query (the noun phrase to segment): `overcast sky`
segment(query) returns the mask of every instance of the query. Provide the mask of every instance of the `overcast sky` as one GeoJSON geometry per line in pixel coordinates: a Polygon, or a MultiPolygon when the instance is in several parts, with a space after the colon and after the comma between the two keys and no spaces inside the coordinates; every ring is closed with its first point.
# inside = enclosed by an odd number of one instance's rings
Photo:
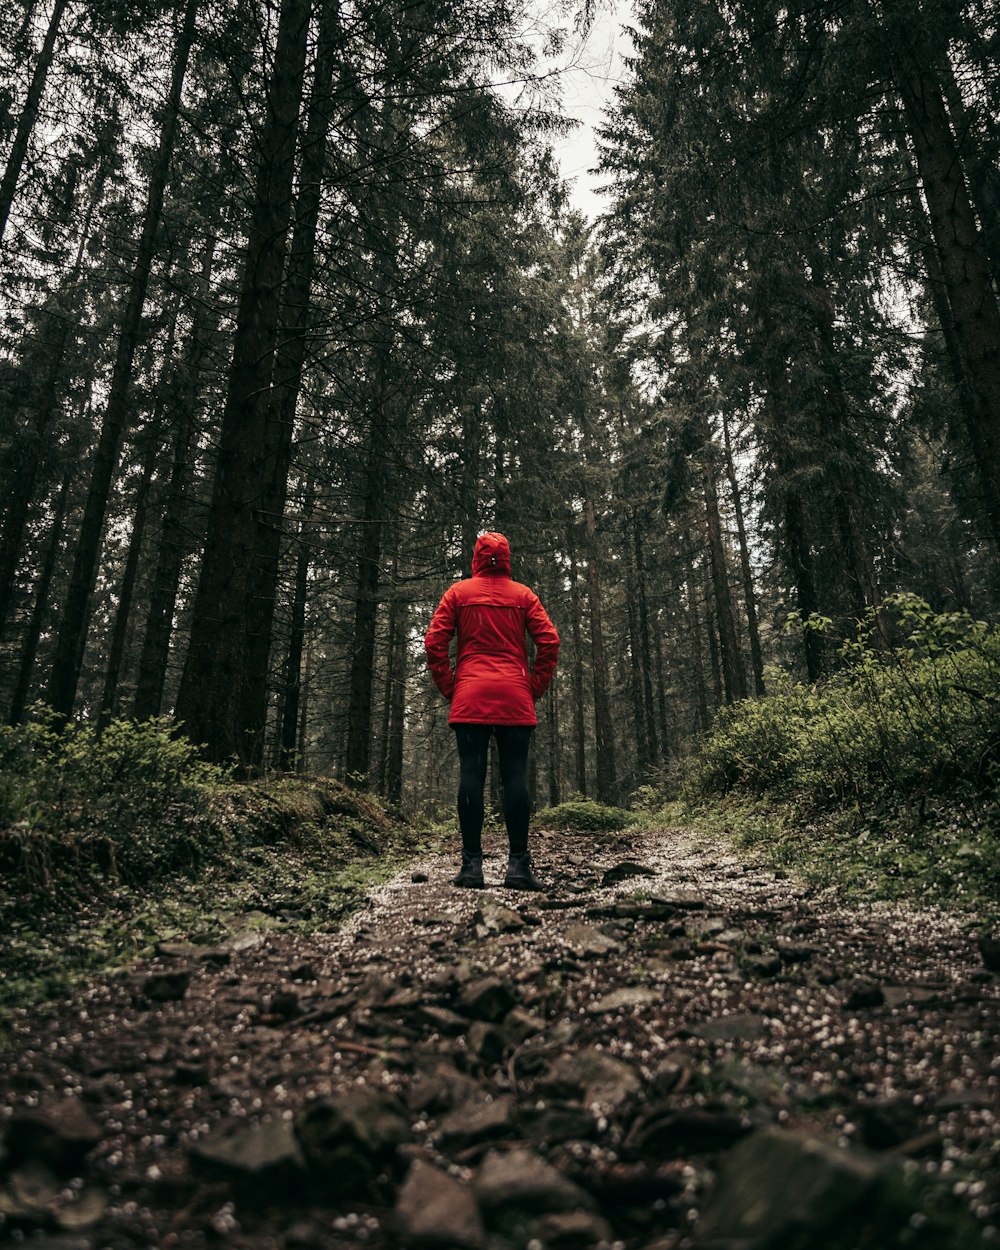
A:
{"type": "Polygon", "coordinates": [[[576,38],[562,62],[569,67],[562,73],[564,111],[581,123],[569,136],[556,142],[555,147],[564,175],[571,184],[571,201],[591,221],[603,210],[604,202],[595,191],[600,180],[587,172],[597,161],[594,129],[601,124],[603,108],[612,101],[613,87],[620,82],[624,70],[622,58],[631,54],[632,46],[620,27],[633,21],[631,0],[618,0],[605,5],[585,41],[576,38]]]}

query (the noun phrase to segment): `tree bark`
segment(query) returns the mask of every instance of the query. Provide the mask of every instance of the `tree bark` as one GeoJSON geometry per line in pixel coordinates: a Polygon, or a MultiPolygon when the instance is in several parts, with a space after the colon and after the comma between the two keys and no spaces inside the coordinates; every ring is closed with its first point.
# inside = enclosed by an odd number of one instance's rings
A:
{"type": "Polygon", "coordinates": [[[993,541],[1000,547],[1000,309],[992,284],[988,257],[966,186],[960,152],[950,125],[940,83],[922,61],[900,24],[897,38],[890,40],[894,76],[901,97],[954,323],[968,370],[973,402],[968,431],[982,486],[983,504],[993,541]]]}
{"type": "Polygon", "coordinates": [[[646,724],[646,734],[650,763],[660,756],[653,698],[652,671],[648,602],[644,549],[638,515],[632,514],[632,524],[633,552],[636,574],[638,619],[643,702],[646,724]]]}
{"type": "Polygon", "coordinates": [[[689,631],[691,648],[692,666],[694,677],[697,723],[702,732],[707,732],[710,724],[708,704],[708,694],[706,686],[702,650],[702,628],[698,601],[701,594],[700,581],[696,574],[694,549],[690,534],[684,533],[682,542],[687,556],[687,566],[688,612],[691,623],[689,631]]]}
{"type": "Polygon", "coordinates": [[[727,416],[723,413],[722,422],[726,471],[736,519],[742,578],[748,625],[748,630],[755,695],[762,698],[766,693],[763,672],[763,664],[759,628],[757,604],[749,552],[741,492],[736,474],[727,416]]]}
{"type": "Polygon", "coordinates": [[[43,44],[34,68],[26,97],[18,121],[11,149],[0,184],[0,242],[2,242],[32,133],[36,123],[40,104],[54,56],[55,45],[68,0],[55,0],[43,44]]]}
{"type": "Polygon", "coordinates": [[[298,744],[300,711],[302,703],[302,659],[304,650],[310,557],[308,547],[304,539],[304,527],[312,512],[312,495],[307,489],[302,523],[299,528],[299,543],[296,559],[289,641],[284,674],[284,695],[280,733],[279,767],[284,771],[302,770],[302,761],[297,749],[298,744]]]}
{"type": "Polygon", "coordinates": [[[57,498],[44,558],[37,580],[32,610],[23,644],[18,676],[9,715],[9,724],[16,725],[22,721],[27,705],[32,676],[47,609],[49,596],[63,534],[69,499],[69,488],[76,466],[71,466],[65,473],[57,498]]]}
{"type": "Polygon", "coordinates": [[[730,704],[746,698],[747,690],[745,669],[737,635],[735,617],[719,509],[718,490],[710,451],[703,469],[703,488],[709,546],[712,586],[718,626],[720,659],[726,703],[730,704]]]}
{"type": "Polygon", "coordinates": [[[311,0],[281,0],[275,57],[260,148],[252,217],[243,269],[233,352],[219,442],[218,457],[202,564],[192,619],[190,643],[175,710],[190,736],[212,760],[254,760],[259,753],[258,727],[242,723],[247,624],[254,581],[247,553],[255,550],[268,442],[270,395],[291,211],[299,112],[302,98],[311,0]]]}
{"type": "Polygon", "coordinates": [[[615,749],[610,701],[608,670],[604,640],[603,609],[598,560],[595,508],[592,499],[588,498],[585,503],[585,521],[588,544],[587,556],[591,635],[592,672],[596,750],[596,798],[604,804],[614,804],[616,783],[615,749]]]}
{"type": "Polygon", "coordinates": [[[212,237],[206,243],[200,274],[198,299],[185,360],[183,385],[176,416],[171,473],[163,506],[163,518],[141,653],[132,716],[139,721],[160,715],[173,630],[173,621],[183,561],[190,544],[187,530],[188,508],[185,496],[190,473],[191,449],[203,367],[208,348],[208,337],[216,319],[209,298],[216,243],[212,237]]]}
{"type": "Polygon", "coordinates": [[[135,355],[140,340],[142,311],[145,301],[174,145],[184,80],[195,35],[198,0],[187,0],[175,47],[171,81],[148,187],[141,234],[125,303],[106,408],[92,468],[91,479],[46,698],[58,716],[71,716],[79,679],[108,502],[131,410],[129,400],[135,355]]]}
{"type": "Polygon", "coordinates": [[[587,796],[584,684],[584,668],[581,624],[582,608],[575,552],[570,538],[570,582],[573,656],[572,668],[573,708],[576,784],[577,792],[582,796],[587,796]]]}
{"type": "Polygon", "coordinates": [[[263,451],[263,483],[256,513],[255,546],[248,556],[251,580],[247,602],[246,635],[240,720],[249,764],[261,764],[267,708],[269,664],[289,474],[293,452],[295,419],[309,339],[310,305],[321,197],[327,158],[327,136],[334,109],[333,81],[338,17],[337,5],[329,1],[321,6],[316,57],[301,157],[294,227],[292,232],[268,420],[263,451]]]}

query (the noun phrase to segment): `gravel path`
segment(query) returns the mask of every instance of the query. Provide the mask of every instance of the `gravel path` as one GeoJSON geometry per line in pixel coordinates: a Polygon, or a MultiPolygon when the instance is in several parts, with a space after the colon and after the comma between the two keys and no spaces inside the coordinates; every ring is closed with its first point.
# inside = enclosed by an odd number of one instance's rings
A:
{"type": "MultiPolygon", "coordinates": [[[[219,1245],[286,1247],[452,1245],[470,1250],[594,1246],[662,1250],[686,1246],[778,1246],[801,1234],[815,1246],[842,1244],[830,1230],[857,1227],[857,1245],[966,1245],[943,1232],[965,1217],[975,1241],[991,1241],[1000,1218],[1000,994],[967,929],[943,913],[895,907],[849,909],[681,830],[537,836],[535,859],[550,888],[542,895],[453,889],[451,858],[418,862],[371,895],[369,905],[338,932],[298,936],[247,926],[220,947],[165,943],[156,962],[62,1002],[11,1015],[1,1062],[0,1229],[52,1250],[219,1245]],[[926,1209],[926,1192],[955,1197],[942,1216],[926,1209]]],[[[486,859],[487,882],[502,880],[503,859],[486,859]]]]}

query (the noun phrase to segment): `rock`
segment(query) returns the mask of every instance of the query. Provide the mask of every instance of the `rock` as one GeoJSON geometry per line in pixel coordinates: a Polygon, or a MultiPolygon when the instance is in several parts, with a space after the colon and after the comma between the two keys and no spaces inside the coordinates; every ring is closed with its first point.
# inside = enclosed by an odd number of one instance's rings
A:
{"type": "Polygon", "coordinates": [[[597,1119],[593,1112],[577,1103],[565,1102],[550,1102],[543,1106],[530,1109],[521,1116],[523,1134],[530,1140],[545,1144],[552,1142],[583,1141],[594,1139],[598,1134],[597,1119]]]}
{"type": "Polygon", "coordinates": [[[595,1209],[594,1201],[589,1195],[533,1152],[516,1149],[504,1153],[490,1152],[480,1167],[473,1183],[474,1192],[483,1210],[508,1215],[512,1212],[551,1212],[595,1209]]]}
{"type": "Polygon", "coordinates": [[[701,896],[689,891],[679,891],[668,895],[653,895],[650,900],[651,904],[675,910],[688,911],[698,911],[706,909],[706,900],[701,896]]]}
{"type": "Polygon", "coordinates": [[[586,956],[599,956],[620,949],[620,943],[594,927],[579,923],[570,926],[562,937],[566,946],[578,954],[586,956]]]}
{"type": "Polygon", "coordinates": [[[676,1054],[666,1056],[661,1059],[652,1073],[650,1084],[650,1092],[661,1097],[666,1097],[674,1091],[689,1071],[689,1066],[682,1055],[676,1054]]]}
{"type": "Polygon", "coordinates": [[[42,1163],[58,1176],[71,1177],[79,1174],[86,1157],[101,1139],[101,1129],[89,1116],[82,1102],[75,1096],[46,1104],[36,1110],[16,1111],[8,1123],[5,1144],[9,1166],[16,1166],[23,1162],[32,1161],[42,1163]]]}
{"type": "Polygon", "coordinates": [[[259,929],[241,929],[225,942],[221,944],[220,949],[227,952],[230,956],[258,948],[264,944],[265,936],[259,929]]]}
{"type": "Polygon", "coordinates": [[[788,939],[779,938],[775,943],[778,954],[784,963],[793,964],[806,962],[824,953],[824,948],[814,944],[806,943],[798,943],[788,939]]]}
{"type": "Polygon", "coordinates": [[[653,877],[657,875],[655,871],[634,861],[626,860],[615,865],[604,872],[601,879],[601,886],[603,887],[620,883],[626,880],[637,877],[653,877]]]}
{"type": "Polygon", "coordinates": [[[471,1191],[438,1167],[417,1158],[413,1163],[398,1196],[395,1213],[403,1245],[459,1247],[465,1250],[479,1250],[485,1243],[485,1235],[477,1203],[471,1191]]]}
{"type": "Polygon", "coordinates": [[[537,1221],[533,1230],[534,1236],[546,1246],[559,1247],[576,1247],[610,1243],[614,1237],[611,1226],[603,1216],[590,1211],[568,1211],[548,1214],[537,1221]]]}
{"type": "Polygon", "coordinates": [[[718,1017],[695,1027],[691,1031],[694,1036],[707,1040],[718,1041],[755,1040],[765,1035],[767,1030],[765,1022],[761,1016],[753,1013],[739,1013],[733,1015],[718,1017]]]}
{"type": "Polygon", "coordinates": [[[158,941],[155,945],[155,951],[158,956],[169,958],[175,958],[196,959],[200,958],[206,948],[188,941],[158,941]]]}
{"type": "Polygon", "coordinates": [[[84,1190],[76,1201],[61,1206],[55,1214],[55,1223],[59,1230],[66,1233],[82,1232],[97,1225],[103,1218],[109,1205],[108,1195],[101,1189],[94,1188],[84,1190]]]}
{"type": "Polygon", "coordinates": [[[309,982],[314,982],[318,980],[318,976],[313,964],[306,961],[289,970],[289,979],[294,981],[309,982]]]}
{"type": "Polygon", "coordinates": [[[850,1011],[876,1007],[883,1005],[885,1001],[885,996],[881,987],[871,982],[857,980],[850,985],[848,995],[843,1004],[845,1010],[850,1011]]]}
{"type": "Polygon", "coordinates": [[[547,1026],[544,1018],[519,1007],[514,1007],[503,1020],[503,1032],[511,1042],[518,1045],[530,1038],[545,1032],[547,1026]]]}
{"type": "Polygon", "coordinates": [[[645,1205],[682,1191],[685,1187],[684,1164],[676,1160],[653,1167],[646,1162],[614,1162],[606,1166],[593,1165],[586,1170],[585,1179],[588,1191],[596,1193],[607,1208],[633,1204],[645,1205]]]}
{"type": "Polygon", "coordinates": [[[558,1098],[581,1098],[589,1106],[596,1105],[609,1110],[617,1109],[630,1097],[638,1093],[642,1083],[640,1077],[630,1065],[595,1049],[585,1049],[573,1054],[563,1054],[539,1085],[539,1092],[558,1098]]]}
{"type": "Polygon", "coordinates": [[[763,977],[771,977],[780,973],[784,965],[782,959],[776,954],[767,955],[763,954],[760,955],[748,955],[741,962],[745,969],[752,974],[763,977]]]}
{"type": "Polygon", "coordinates": [[[447,1036],[460,1034],[465,1031],[468,1026],[468,1020],[447,1008],[430,1005],[422,1005],[413,1013],[416,1019],[428,1025],[434,1030],[447,1036]]]}
{"type": "Polygon", "coordinates": [[[440,1126],[442,1142],[446,1147],[461,1148],[484,1141],[497,1139],[513,1132],[516,1120],[516,1103],[510,1095],[502,1095],[491,1100],[469,1101],[445,1117],[440,1126]]]}
{"type": "Polygon", "coordinates": [[[470,1017],[492,1023],[502,1020],[515,1004],[517,1000],[512,990],[497,977],[491,976],[467,984],[463,989],[457,1001],[458,1010],[470,1017]]]}
{"type": "Polygon", "coordinates": [[[982,935],[979,941],[979,950],[985,967],[992,972],[1000,972],[1000,934],[994,934],[982,935]]]}
{"type": "Polygon", "coordinates": [[[732,1145],[750,1132],[753,1125],[748,1118],[726,1111],[694,1107],[664,1114],[653,1113],[642,1117],[633,1125],[626,1139],[626,1145],[630,1150],[660,1158],[680,1153],[699,1153],[720,1150],[732,1145]]]}
{"type": "Polygon", "coordinates": [[[833,1228],[840,1228],[867,1198],[880,1176],[880,1166],[867,1155],[842,1150],[820,1139],[768,1128],[742,1141],[723,1157],[716,1184],[696,1229],[695,1245],[702,1247],[734,1244],[753,1250],[771,1250],[789,1244],[821,1244],[833,1228]]]}
{"type": "Polygon", "coordinates": [[[368,1187],[384,1164],[391,1160],[397,1148],[411,1137],[409,1125],[400,1106],[393,1100],[377,1092],[366,1090],[353,1090],[336,1098],[325,1099],[312,1105],[295,1123],[295,1133],[310,1172],[332,1198],[344,1196],[368,1187]]]}
{"type": "Polygon", "coordinates": [[[589,1015],[596,1016],[648,1005],[662,1001],[662,992],[642,987],[624,987],[605,995],[588,1006],[587,1011],[589,1015]]]}
{"type": "Polygon", "coordinates": [[[158,1002],[179,1001],[183,999],[189,987],[192,975],[190,969],[179,969],[175,970],[155,972],[147,976],[142,983],[141,992],[149,1001],[158,1002]]]}
{"type": "Polygon", "coordinates": [[[414,871],[411,875],[411,882],[417,884],[427,883],[429,879],[428,874],[422,871],[414,871]]]}
{"type": "Polygon", "coordinates": [[[500,934],[514,932],[525,927],[525,921],[518,912],[501,904],[495,900],[489,899],[474,913],[471,923],[474,929],[482,932],[482,937],[491,933],[500,934]]]}
{"type": "Polygon", "coordinates": [[[406,1095],[406,1104],[413,1113],[427,1112],[436,1114],[461,1104],[479,1092],[479,1084],[447,1063],[439,1063],[433,1071],[423,1073],[412,1085],[406,1095]]]}
{"type": "Polygon", "coordinates": [[[0,1191],[0,1230],[7,1224],[16,1227],[38,1228],[47,1226],[51,1221],[62,1188],[59,1180],[48,1167],[36,1161],[31,1161],[23,1166],[13,1170],[8,1177],[5,1185],[0,1191]]]}
{"type": "Polygon", "coordinates": [[[244,1123],[223,1126],[192,1145],[188,1151],[192,1170],[211,1179],[219,1179],[231,1183],[245,1200],[264,1203],[279,1198],[290,1189],[294,1189],[303,1177],[304,1158],[291,1123],[281,1119],[267,1121],[255,1126],[248,1126],[244,1123]]]}
{"type": "Polygon", "coordinates": [[[919,1110],[909,1098],[899,1097],[863,1106],[859,1109],[862,1141],[868,1146],[875,1149],[887,1149],[895,1147],[915,1137],[919,1126],[919,1110]]]}
{"type": "Polygon", "coordinates": [[[941,997],[941,991],[917,985],[884,986],[883,993],[885,1003],[891,1007],[928,1004],[937,1000],[941,997]]]}
{"type": "Polygon", "coordinates": [[[507,1037],[496,1026],[477,1019],[470,1026],[467,1035],[467,1041],[470,1052],[485,1066],[492,1066],[501,1062],[507,1043],[507,1037]]]}
{"type": "Polygon", "coordinates": [[[298,994],[292,990],[280,990],[272,995],[267,1003],[267,1014],[283,1021],[291,1020],[300,1014],[299,999],[298,994]]]}

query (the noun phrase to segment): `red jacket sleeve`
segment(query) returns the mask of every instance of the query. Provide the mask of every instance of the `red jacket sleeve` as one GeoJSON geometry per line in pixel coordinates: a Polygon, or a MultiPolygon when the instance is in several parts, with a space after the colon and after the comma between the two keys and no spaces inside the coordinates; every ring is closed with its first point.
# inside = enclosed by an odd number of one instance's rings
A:
{"type": "Polygon", "coordinates": [[[434,614],[426,634],[424,643],[428,666],[435,682],[444,697],[450,700],[455,684],[455,676],[451,666],[449,655],[449,645],[457,627],[457,616],[453,595],[450,588],[443,596],[434,614]]]}
{"type": "Polygon", "coordinates": [[[528,631],[535,644],[536,650],[531,676],[531,695],[536,701],[542,697],[551,683],[556,666],[560,640],[556,629],[537,596],[532,591],[528,605],[526,622],[528,631]]]}

